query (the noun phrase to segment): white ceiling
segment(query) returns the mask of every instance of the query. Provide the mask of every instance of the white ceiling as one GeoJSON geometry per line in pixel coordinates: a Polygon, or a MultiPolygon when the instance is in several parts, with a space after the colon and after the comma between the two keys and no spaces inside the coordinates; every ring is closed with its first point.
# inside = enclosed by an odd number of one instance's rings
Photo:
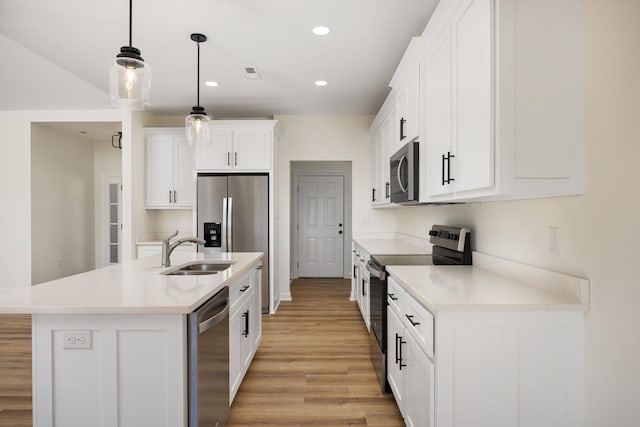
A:
{"type": "MultiPolygon", "coordinates": [[[[152,69],[152,113],[163,115],[188,114],[196,99],[196,45],[189,37],[192,32],[202,32],[210,39],[201,45],[201,80],[215,80],[221,85],[216,88],[201,86],[200,104],[214,117],[267,117],[277,114],[375,114],[389,92],[388,83],[411,37],[420,35],[438,0],[134,0],[133,5],[133,42],[152,69]],[[242,66],[256,66],[262,76],[262,80],[247,80],[242,71],[242,66]],[[327,26],[332,30],[326,37],[315,36],[310,30],[317,25],[327,26]],[[315,80],[328,80],[328,87],[315,87],[315,80]]],[[[0,34],[65,70],[104,92],[108,92],[108,66],[121,46],[128,44],[128,0],[0,0],[0,34]]],[[[31,92],[27,97],[34,108],[45,108],[49,105],[77,108],[76,99],[40,99],[31,92]]],[[[1,109],[11,109],[13,105],[21,105],[19,97],[26,91],[7,90],[0,104],[1,109]]],[[[12,79],[32,77],[32,73],[13,71],[12,79]]],[[[61,86],[55,97],[64,98],[61,86]]]]}

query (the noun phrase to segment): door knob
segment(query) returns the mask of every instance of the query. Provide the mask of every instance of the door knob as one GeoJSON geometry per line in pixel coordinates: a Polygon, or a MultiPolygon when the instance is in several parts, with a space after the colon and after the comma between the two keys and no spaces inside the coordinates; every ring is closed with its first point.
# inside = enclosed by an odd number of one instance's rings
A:
{"type": "Polygon", "coordinates": [[[341,227],[342,227],[343,224],[341,223],[340,222],[338,226],[341,227]]]}
{"type": "Polygon", "coordinates": [[[340,229],[339,234],[343,234],[343,231],[341,230],[340,229]]]}

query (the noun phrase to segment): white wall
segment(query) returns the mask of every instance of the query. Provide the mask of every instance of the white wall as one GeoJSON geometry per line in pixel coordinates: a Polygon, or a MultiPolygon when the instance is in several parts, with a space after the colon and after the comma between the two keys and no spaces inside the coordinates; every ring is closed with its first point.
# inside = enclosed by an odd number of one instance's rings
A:
{"type": "Polygon", "coordinates": [[[591,310],[585,315],[585,425],[589,427],[613,426],[628,427],[640,425],[640,414],[637,409],[640,392],[640,341],[637,330],[640,325],[640,268],[638,244],[640,240],[640,170],[637,165],[640,158],[640,51],[638,47],[640,32],[637,19],[640,15],[640,2],[632,0],[618,0],[612,1],[586,0],[586,173],[587,191],[584,196],[511,202],[482,203],[459,206],[432,206],[400,209],[396,217],[397,231],[424,237],[427,229],[432,223],[463,224],[471,226],[475,232],[473,245],[476,250],[556,270],[577,274],[589,278],[591,285],[591,310]],[[560,227],[559,255],[550,254],[547,249],[548,226],[560,227]]]}
{"type": "Polygon", "coordinates": [[[93,144],[85,139],[41,125],[33,124],[31,135],[31,202],[32,210],[31,223],[32,283],[37,284],[93,269],[95,264],[94,253],[94,198],[93,144]]]}
{"type": "Polygon", "coordinates": [[[27,287],[31,285],[31,122],[98,122],[102,121],[115,122],[122,120],[121,112],[115,110],[54,110],[50,111],[0,111],[0,150],[3,154],[0,158],[0,180],[8,185],[3,193],[3,205],[11,209],[0,209],[0,234],[6,242],[12,244],[0,246],[0,268],[3,272],[0,282],[0,288],[27,287]]]}
{"type": "Polygon", "coordinates": [[[369,151],[370,141],[368,130],[374,117],[370,116],[275,116],[274,119],[279,120],[280,139],[278,147],[277,161],[278,173],[277,180],[278,194],[277,207],[278,211],[277,224],[277,248],[276,259],[277,265],[276,292],[280,292],[280,300],[290,300],[290,266],[291,190],[291,162],[308,160],[319,161],[352,161],[352,232],[380,229],[391,230],[394,226],[387,221],[393,220],[389,211],[370,209],[370,182],[369,151]]]}
{"type": "Polygon", "coordinates": [[[108,178],[121,178],[122,174],[122,157],[120,149],[113,148],[110,142],[93,142],[94,156],[93,162],[94,172],[94,182],[95,202],[94,206],[95,214],[94,230],[95,240],[95,263],[96,267],[101,267],[107,265],[107,250],[106,220],[105,209],[107,200],[107,196],[105,187],[108,178]]]}

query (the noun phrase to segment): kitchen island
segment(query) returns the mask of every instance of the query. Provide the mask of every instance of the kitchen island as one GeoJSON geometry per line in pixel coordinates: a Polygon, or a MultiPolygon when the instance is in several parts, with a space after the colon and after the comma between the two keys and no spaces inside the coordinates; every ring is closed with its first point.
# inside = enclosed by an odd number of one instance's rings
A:
{"type": "Polygon", "coordinates": [[[37,285],[27,289],[4,290],[0,294],[0,313],[29,313],[33,315],[33,412],[34,426],[62,425],[67,426],[120,425],[187,426],[188,408],[187,316],[223,288],[229,286],[229,328],[240,327],[241,331],[230,330],[230,402],[235,394],[261,339],[260,297],[260,283],[261,253],[231,253],[209,254],[176,252],[172,256],[173,267],[161,268],[159,255],[104,268],[37,285]],[[227,270],[209,275],[169,275],[161,274],[195,262],[232,264],[227,270]],[[247,311],[251,312],[251,325],[238,321],[247,311]]]}

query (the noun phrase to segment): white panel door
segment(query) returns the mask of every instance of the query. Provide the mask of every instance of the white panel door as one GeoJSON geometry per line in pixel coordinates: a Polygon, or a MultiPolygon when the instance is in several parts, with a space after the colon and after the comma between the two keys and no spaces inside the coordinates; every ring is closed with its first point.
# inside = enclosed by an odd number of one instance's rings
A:
{"type": "Polygon", "coordinates": [[[300,176],[298,186],[299,195],[298,254],[298,277],[343,277],[343,255],[344,235],[343,216],[344,194],[344,176],[300,176]]]}

